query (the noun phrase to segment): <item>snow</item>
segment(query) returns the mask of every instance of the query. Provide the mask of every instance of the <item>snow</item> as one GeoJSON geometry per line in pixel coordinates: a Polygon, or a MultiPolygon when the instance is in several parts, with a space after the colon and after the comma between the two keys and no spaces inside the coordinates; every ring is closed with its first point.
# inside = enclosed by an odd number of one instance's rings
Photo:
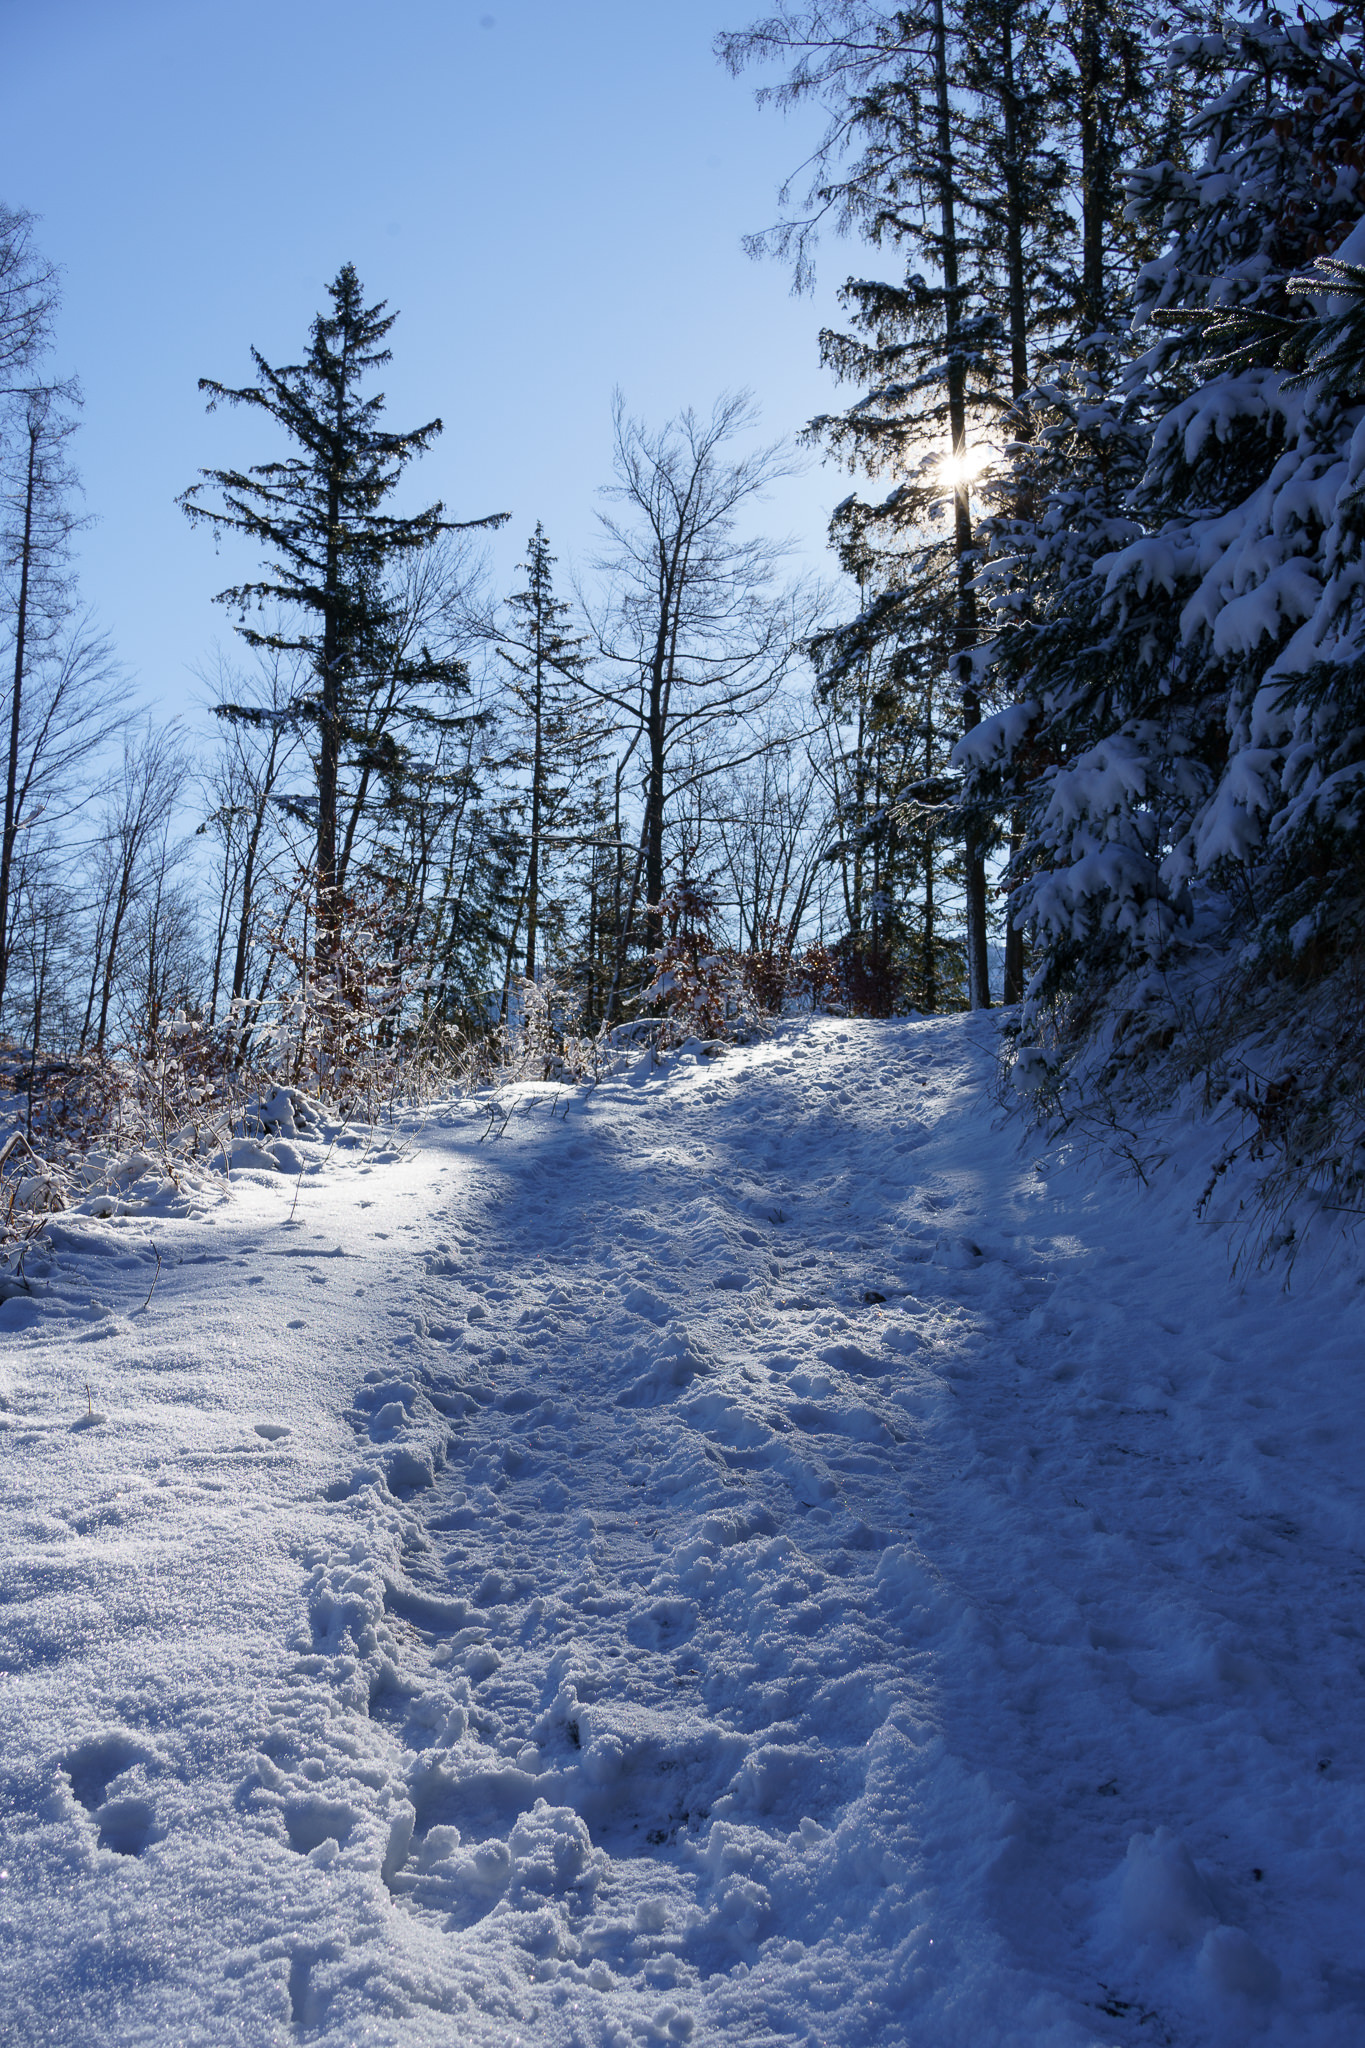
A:
{"type": "Polygon", "coordinates": [[[1194,1222],[1201,1129],[1133,1134],[1143,1180],[1093,1156],[1039,1151],[996,1108],[992,1019],[811,1021],[711,1061],[626,1052],[596,1087],[506,1090],[504,1121],[473,1100],[362,1140],[279,1101],[255,1164],[188,1180],[173,1203],[134,1181],[106,1214],[54,1218],[50,1267],[0,1309],[0,1698],[0,2042],[183,2044],[841,2044],[1346,2048],[1365,2037],[1361,1959],[1363,1418],[1358,1261],[1235,1274],[1230,1212],[1194,1222]]]}

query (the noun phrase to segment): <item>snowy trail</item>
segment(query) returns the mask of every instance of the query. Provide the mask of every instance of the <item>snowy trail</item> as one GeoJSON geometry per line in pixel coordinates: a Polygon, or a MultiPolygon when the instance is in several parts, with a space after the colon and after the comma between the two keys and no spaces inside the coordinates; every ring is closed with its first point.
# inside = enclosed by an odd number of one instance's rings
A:
{"type": "Polygon", "coordinates": [[[243,1185],[219,1209],[156,1225],[182,1256],[145,1313],[145,1241],[73,1234],[53,1297],[0,1310],[6,1560],[0,1590],[5,1729],[0,2040],[169,2042],[770,2043],[1357,2044],[1365,2035],[1362,1905],[1362,1503],[1359,1293],[1350,1276],[1285,1295],[1275,1277],[1231,1280],[1220,1230],[1194,1226],[1178,1158],[1151,1192],[1083,1163],[1037,1170],[990,1107],[991,1036],[978,1024],[850,1025],[825,1019],[719,1061],[642,1062],[591,1092],[519,1088],[501,1136],[468,1104],[389,1155],[342,1156],[300,1189],[243,1185]],[[72,1431],[89,1359],[97,1355],[104,1423],[72,1431]]]}

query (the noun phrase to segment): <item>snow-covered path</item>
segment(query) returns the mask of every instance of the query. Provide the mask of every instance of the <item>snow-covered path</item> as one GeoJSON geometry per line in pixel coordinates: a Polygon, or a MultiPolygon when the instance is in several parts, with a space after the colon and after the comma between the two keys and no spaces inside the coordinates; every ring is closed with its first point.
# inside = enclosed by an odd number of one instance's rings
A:
{"type": "Polygon", "coordinates": [[[1365,2039],[1362,1352],[1357,1285],[1231,1279],[1221,1232],[1194,1224],[1178,1160],[1150,1191],[1094,1165],[1036,1166],[991,1108],[992,1036],[981,1020],[881,1026],[821,1020],[719,1061],[641,1062],[592,1091],[512,1090],[504,1127],[464,1104],[387,1153],[342,1150],[301,1184],[262,1181],[151,1229],[166,1266],[148,1308],[148,1224],[65,1224],[50,1296],[0,1309],[0,1704],[0,2041],[124,2043],[774,2044],[1355,2044],[1365,2039]]]}

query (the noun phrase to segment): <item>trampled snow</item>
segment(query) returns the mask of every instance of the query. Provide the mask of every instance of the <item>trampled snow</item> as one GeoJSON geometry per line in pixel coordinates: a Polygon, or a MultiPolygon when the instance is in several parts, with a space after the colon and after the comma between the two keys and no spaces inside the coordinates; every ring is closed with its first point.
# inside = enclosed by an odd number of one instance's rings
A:
{"type": "Polygon", "coordinates": [[[285,1134],[179,1191],[150,1183],[53,1225],[50,1268],[0,1310],[0,2041],[8,2044],[470,2044],[470,2048],[801,2043],[939,2048],[1357,2044],[1365,2038],[1363,1399],[1359,1267],[1234,1274],[1226,1221],[1194,1222],[1195,1179],[1179,1153],[1143,1182],[1098,1157],[1043,1155],[993,1103],[994,1025],[979,1018],[881,1025],[817,1019],[715,1060],[634,1053],[594,1089],[524,1085],[380,1136],[285,1134]]]}

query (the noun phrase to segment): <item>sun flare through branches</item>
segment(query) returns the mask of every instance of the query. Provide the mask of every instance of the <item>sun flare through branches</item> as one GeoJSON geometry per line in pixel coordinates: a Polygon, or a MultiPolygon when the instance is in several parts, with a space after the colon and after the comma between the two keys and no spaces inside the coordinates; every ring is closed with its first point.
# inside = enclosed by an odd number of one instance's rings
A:
{"type": "Polygon", "coordinates": [[[991,461],[991,451],[983,445],[963,447],[945,452],[938,460],[937,470],[939,479],[944,488],[955,492],[968,488],[988,471],[991,461]]]}

